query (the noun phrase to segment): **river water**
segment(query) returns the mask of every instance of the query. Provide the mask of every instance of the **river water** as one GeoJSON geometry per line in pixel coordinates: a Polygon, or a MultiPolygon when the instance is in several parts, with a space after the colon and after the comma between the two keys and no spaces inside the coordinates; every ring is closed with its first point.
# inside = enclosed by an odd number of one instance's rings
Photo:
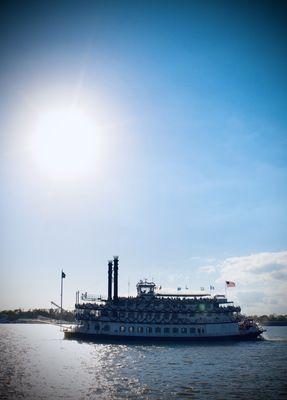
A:
{"type": "Polygon", "coordinates": [[[126,345],[84,343],[63,339],[63,333],[58,326],[49,325],[11,324],[1,324],[0,329],[0,399],[7,399],[120,399],[228,399],[287,399],[287,327],[268,327],[262,341],[245,342],[143,345],[134,344],[126,345]]]}

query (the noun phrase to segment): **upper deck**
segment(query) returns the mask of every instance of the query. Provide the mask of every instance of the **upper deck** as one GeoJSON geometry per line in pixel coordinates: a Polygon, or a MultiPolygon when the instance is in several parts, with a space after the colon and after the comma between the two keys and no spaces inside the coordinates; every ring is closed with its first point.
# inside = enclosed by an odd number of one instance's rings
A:
{"type": "Polygon", "coordinates": [[[113,262],[109,260],[108,267],[108,297],[104,298],[96,296],[90,296],[86,293],[81,297],[82,303],[79,302],[79,295],[75,307],[78,313],[85,312],[85,310],[95,311],[95,313],[100,314],[107,312],[134,312],[139,313],[143,312],[168,313],[211,313],[230,313],[240,311],[238,307],[234,307],[231,302],[227,301],[226,297],[222,295],[211,296],[211,294],[203,293],[163,293],[156,285],[153,281],[144,280],[140,280],[136,286],[138,294],[134,297],[118,297],[118,257],[114,257],[114,268],[112,268],[113,262]],[[112,283],[114,283],[114,292],[112,296],[112,283]],[[114,271],[114,278],[111,276],[114,271]]]}

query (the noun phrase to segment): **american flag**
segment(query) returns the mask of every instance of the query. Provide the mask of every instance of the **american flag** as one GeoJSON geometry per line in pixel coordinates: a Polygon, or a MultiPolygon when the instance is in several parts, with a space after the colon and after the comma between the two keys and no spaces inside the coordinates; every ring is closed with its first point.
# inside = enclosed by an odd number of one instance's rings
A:
{"type": "Polygon", "coordinates": [[[230,281],[226,281],[226,286],[229,287],[235,287],[235,282],[230,281]]]}

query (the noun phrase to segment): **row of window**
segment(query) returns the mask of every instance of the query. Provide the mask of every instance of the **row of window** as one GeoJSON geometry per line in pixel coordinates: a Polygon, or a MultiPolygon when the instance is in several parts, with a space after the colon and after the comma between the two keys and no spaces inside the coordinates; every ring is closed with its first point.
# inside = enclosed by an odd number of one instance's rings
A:
{"type": "MultiPolygon", "coordinates": [[[[187,334],[188,332],[188,328],[186,327],[180,327],[182,328],[175,327],[169,328],[171,327],[163,327],[165,328],[159,327],[149,327],[143,328],[145,327],[141,326],[136,327],[132,326],[127,327],[123,325],[119,327],[121,333],[127,332],[132,333],[138,332],[136,333],[142,333],[153,334],[151,333],[159,334],[163,333],[166,334],[171,333],[176,334],[180,333],[183,334],[187,334]]],[[[200,327],[190,327],[189,329],[189,333],[192,334],[203,334],[204,332],[204,328],[200,327]]],[[[111,328],[109,324],[105,324],[102,329],[102,331],[107,332],[109,332],[111,328]]],[[[96,324],[94,327],[95,330],[100,330],[100,325],[96,324]]],[[[88,328],[89,330],[89,325],[88,328]]]]}
{"type": "MultiPolygon", "coordinates": [[[[153,312],[155,313],[147,312],[132,312],[114,311],[109,314],[110,315],[115,318],[142,318],[153,319],[151,318],[163,319],[161,318],[167,319],[172,317],[174,313],[173,311],[167,312],[153,312]]],[[[218,313],[218,311],[214,311],[210,312],[211,311],[200,310],[201,312],[205,311],[206,316],[212,316],[215,314],[213,313],[218,313]]],[[[186,313],[183,314],[188,314],[188,316],[193,317],[199,314],[195,311],[190,311],[186,313]]]]}
{"type": "MultiPolygon", "coordinates": [[[[171,333],[178,334],[178,333],[187,334],[188,332],[188,328],[184,327],[180,328],[176,327],[171,328],[169,327],[163,327],[165,328],[158,327],[152,328],[154,327],[145,327],[145,332],[149,334],[153,333],[158,334],[164,333],[165,334],[171,333]]],[[[140,327],[136,327],[130,326],[126,330],[126,326],[121,325],[123,326],[120,326],[120,332],[126,332],[133,333],[135,332],[140,333],[144,333],[144,327],[138,326],[140,327]]],[[[204,332],[204,328],[200,327],[194,328],[196,327],[190,327],[189,329],[189,333],[196,334],[194,333],[203,334],[204,332]]]]}

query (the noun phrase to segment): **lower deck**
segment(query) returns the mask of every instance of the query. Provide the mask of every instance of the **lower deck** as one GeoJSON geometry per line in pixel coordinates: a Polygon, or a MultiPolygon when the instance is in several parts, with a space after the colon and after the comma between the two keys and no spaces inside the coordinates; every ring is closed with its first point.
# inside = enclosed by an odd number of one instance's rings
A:
{"type": "Polygon", "coordinates": [[[244,330],[240,329],[239,324],[234,322],[224,323],[197,324],[187,325],[166,325],[136,324],[128,323],[101,321],[85,321],[85,322],[65,332],[65,336],[68,338],[72,337],[105,338],[129,339],[160,340],[174,340],[187,341],[200,339],[241,337],[249,334],[252,336],[257,336],[261,333],[259,329],[254,326],[244,330]]]}

